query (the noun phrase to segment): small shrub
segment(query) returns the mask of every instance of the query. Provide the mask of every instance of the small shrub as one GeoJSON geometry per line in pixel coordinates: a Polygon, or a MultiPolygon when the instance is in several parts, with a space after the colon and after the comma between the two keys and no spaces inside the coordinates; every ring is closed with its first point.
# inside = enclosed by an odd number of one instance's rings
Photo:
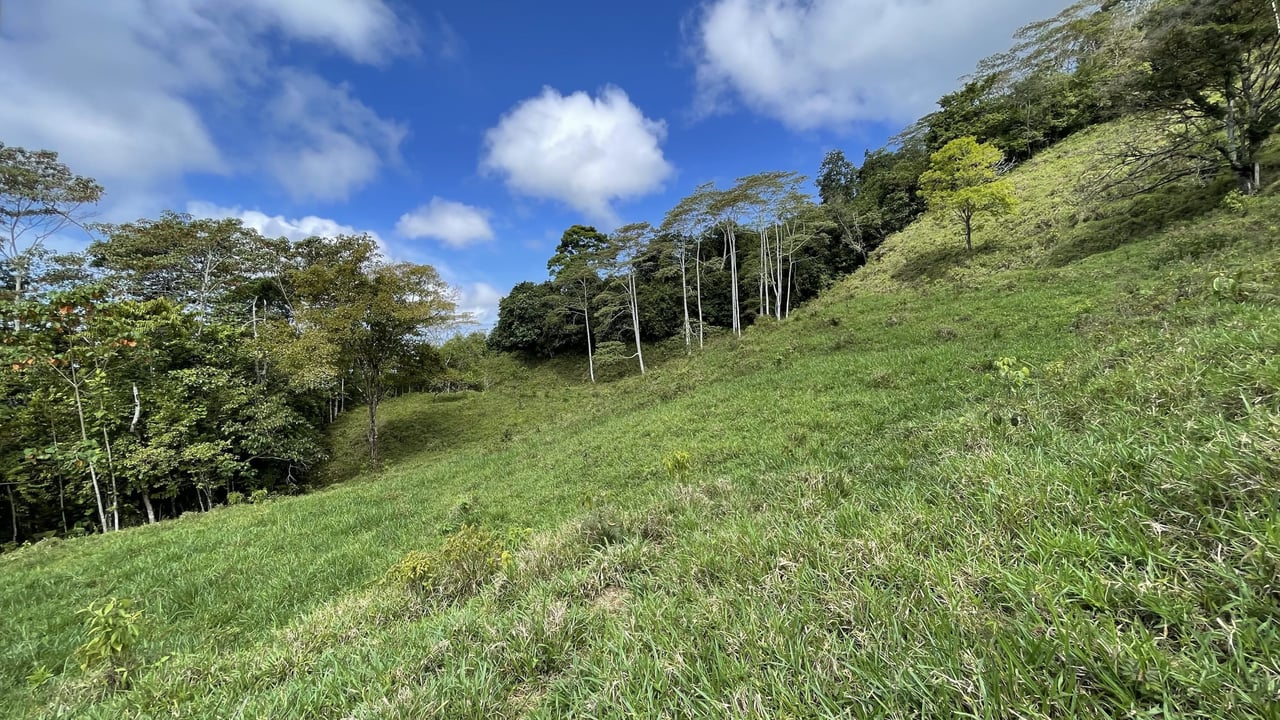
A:
{"type": "Polygon", "coordinates": [[[241,504],[245,501],[245,496],[243,493],[236,491],[231,491],[227,493],[226,504],[229,506],[233,506],[241,504]]]}
{"type": "Polygon", "coordinates": [[[259,488],[252,492],[249,497],[249,502],[253,504],[260,504],[266,502],[269,498],[269,492],[264,488],[259,488]]]}
{"type": "Polygon", "coordinates": [[[998,377],[1009,385],[1015,391],[1021,389],[1030,383],[1031,371],[1029,367],[1020,363],[1015,357],[1002,357],[995,360],[993,365],[998,377]]]}
{"type": "Polygon", "coordinates": [[[1233,189],[1222,198],[1220,205],[1224,210],[1233,214],[1241,215],[1245,215],[1249,208],[1249,199],[1239,189],[1233,189]]]}
{"type": "Polygon", "coordinates": [[[135,650],[140,635],[142,612],[132,610],[132,600],[111,598],[92,604],[78,612],[85,617],[86,641],[75,651],[81,670],[85,672],[100,670],[104,681],[110,689],[127,687],[130,673],[136,667],[135,650]]]}
{"type": "Polygon", "coordinates": [[[1218,300],[1233,302],[1240,302],[1243,298],[1238,275],[1230,276],[1219,274],[1213,280],[1211,285],[1213,294],[1218,300]]]}
{"type": "Polygon", "coordinates": [[[410,592],[424,599],[455,603],[473,596],[498,573],[511,565],[515,548],[528,537],[528,530],[512,531],[501,537],[473,525],[465,525],[447,538],[439,548],[431,551],[415,551],[408,554],[387,572],[387,581],[406,587],[410,592]]]}
{"type": "Polygon", "coordinates": [[[691,461],[691,457],[689,453],[685,451],[674,451],[665,455],[662,459],[662,465],[669,478],[678,481],[682,481],[687,475],[690,469],[691,461]]]}

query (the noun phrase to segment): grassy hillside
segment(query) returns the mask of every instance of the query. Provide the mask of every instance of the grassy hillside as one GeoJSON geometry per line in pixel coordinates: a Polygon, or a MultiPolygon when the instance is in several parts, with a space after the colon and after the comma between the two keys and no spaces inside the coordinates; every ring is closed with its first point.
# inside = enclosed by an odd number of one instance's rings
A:
{"type": "MultiPolygon", "coordinates": [[[[0,709],[16,717],[473,718],[516,717],[1119,717],[1264,717],[1280,710],[1280,336],[1280,201],[1269,198],[1218,211],[1219,188],[1177,187],[1158,200],[1104,203],[1069,192],[1117,128],[1105,128],[1063,144],[1014,174],[1024,201],[1017,219],[982,229],[971,257],[954,230],[927,219],[887,242],[869,267],[784,323],[752,328],[741,341],[722,337],[702,355],[668,361],[648,376],[590,388],[534,376],[481,395],[403,398],[386,406],[392,467],[309,496],[234,508],[114,535],[38,545],[0,559],[0,709]],[[73,655],[86,636],[78,609],[106,596],[131,597],[144,612],[128,689],[108,691],[101,670],[82,671],[73,655]],[[434,582],[415,594],[386,575],[410,551],[424,551],[434,582]],[[494,534],[510,556],[467,553],[486,544],[446,538],[464,524],[494,534]]],[[[339,429],[339,446],[357,444],[355,425],[339,429]]]]}

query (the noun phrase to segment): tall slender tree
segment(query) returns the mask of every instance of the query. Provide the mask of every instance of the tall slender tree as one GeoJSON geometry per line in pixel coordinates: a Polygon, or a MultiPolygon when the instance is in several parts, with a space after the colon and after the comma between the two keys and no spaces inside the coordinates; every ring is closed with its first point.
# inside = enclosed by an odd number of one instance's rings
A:
{"type": "Polygon", "coordinates": [[[0,259],[8,266],[14,298],[21,300],[27,292],[33,264],[48,239],[70,227],[84,228],[88,207],[98,203],[103,193],[103,187],[90,178],[74,174],[52,151],[33,151],[0,143],[0,259]]]}
{"type": "Polygon", "coordinates": [[[625,313],[629,319],[641,375],[646,373],[641,340],[640,312],[638,286],[639,264],[646,255],[653,237],[653,229],[649,223],[641,222],[626,225],[614,231],[609,238],[609,247],[605,258],[614,282],[620,287],[625,313]]]}
{"type": "Polygon", "coordinates": [[[587,350],[589,377],[591,382],[595,383],[594,344],[591,323],[593,308],[592,300],[600,285],[600,268],[602,255],[608,247],[608,236],[590,226],[574,225],[563,234],[556,253],[548,262],[553,284],[560,289],[565,299],[563,310],[583,319],[587,350]]]}

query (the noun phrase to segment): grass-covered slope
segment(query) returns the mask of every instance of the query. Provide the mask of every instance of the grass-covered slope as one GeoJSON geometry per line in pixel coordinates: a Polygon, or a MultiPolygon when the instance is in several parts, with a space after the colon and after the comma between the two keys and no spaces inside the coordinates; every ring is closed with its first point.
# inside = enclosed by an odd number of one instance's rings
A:
{"type": "Polygon", "coordinates": [[[1007,228],[988,224],[970,258],[954,231],[927,220],[889,241],[867,269],[784,323],[751,329],[743,340],[721,339],[698,357],[670,361],[649,375],[595,388],[529,381],[458,399],[403,398],[386,406],[395,462],[382,476],[362,477],[310,496],[233,508],[115,535],[41,545],[0,557],[0,712],[18,717],[462,718],[467,717],[1266,717],[1280,708],[1280,312],[1280,201],[1264,198],[1239,211],[1196,212],[1217,202],[1212,189],[1185,188],[1158,203],[1090,205],[1066,195],[1111,128],[1066,142],[1014,175],[1025,201],[1007,228]],[[106,596],[131,597],[144,612],[128,690],[104,690],[101,670],[82,672],[73,654],[85,636],[77,609],[106,596]],[[502,535],[533,528],[507,559],[474,567],[453,551],[435,556],[439,578],[479,577],[477,587],[426,597],[382,578],[410,550],[433,552],[462,523],[502,535]],[[688,469],[662,462],[687,452],[688,469]]]}

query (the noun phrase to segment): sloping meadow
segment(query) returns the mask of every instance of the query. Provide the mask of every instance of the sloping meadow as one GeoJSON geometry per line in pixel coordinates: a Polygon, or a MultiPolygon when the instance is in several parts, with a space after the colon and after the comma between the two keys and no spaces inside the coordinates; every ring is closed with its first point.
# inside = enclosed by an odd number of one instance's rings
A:
{"type": "MultiPolygon", "coordinates": [[[[449,400],[406,396],[387,408],[406,443],[390,469],[309,496],[235,508],[110,536],[43,544],[0,558],[0,706],[17,717],[286,717],[296,718],[701,717],[1266,717],[1280,706],[1280,424],[1279,203],[1266,199],[1192,218],[1186,209],[1216,202],[1210,189],[1190,190],[1157,232],[1114,237],[1115,207],[1062,215],[1029,190],[1015,225],[985,228],[971,258],[953,229],[926,220],[891,241],[866,270],[785,321],[750,329],[743,339],[719,338],[702,354],[602,387],[522,386],[449,400]],[[91,623],[76,611],[106,597],[132,598],[137,635],[108,667],[81,662],[91,623]],[[411,444],[419,421],[451,441],[411,444]]],[[[1088,135],[1017,171],[1020,187],[1054,187],[1076,172],[1088,135]]]]}

